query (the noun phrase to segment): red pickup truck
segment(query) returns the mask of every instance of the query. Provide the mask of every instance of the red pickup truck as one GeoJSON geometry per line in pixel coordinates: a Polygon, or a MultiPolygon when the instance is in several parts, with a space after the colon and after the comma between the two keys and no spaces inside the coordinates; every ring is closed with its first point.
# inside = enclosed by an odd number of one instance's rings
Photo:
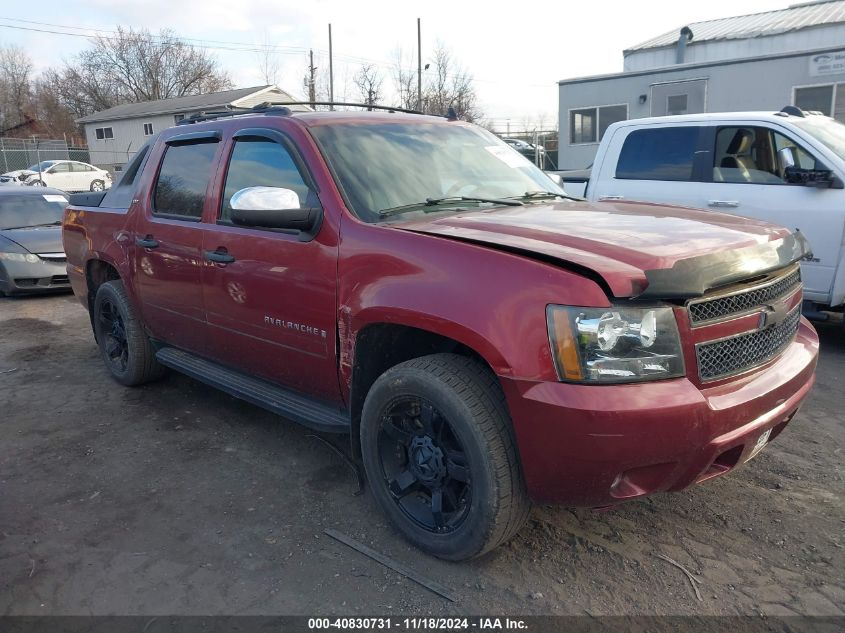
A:
{"type": "Polygon", "coordinates": [[[598,507],[662,491],[675,491],[723,474],[751,458],[786,427],[813,385],[819,339],[801,313],[802,287],[798,262],[809,253],[802,235],[763,222],[696,210],[623,202],[589,204],[568,198],[545,174],[487,131],[461,121],[397,112],[296,112],[276,104],[249,111],[212,115],[166,130],[137,153],[111,191],[74,196],[64,218],[64,243],[73,290],[88,311],[105,366],[120,384],[137,385],[159,377],[169,367],[317,430],[349,433],[379,505],[406,537],[431,554],[456,561],[481,554],[514,535],[528,516],[529,500],[598,507]]]}

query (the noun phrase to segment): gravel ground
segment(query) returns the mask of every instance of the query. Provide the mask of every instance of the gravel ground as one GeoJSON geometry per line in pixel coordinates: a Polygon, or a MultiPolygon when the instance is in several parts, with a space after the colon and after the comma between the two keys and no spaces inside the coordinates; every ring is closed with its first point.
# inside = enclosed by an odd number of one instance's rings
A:
{"type": "Polygon", "coordinates": [[[738,471],[687,491],[631,502],[609,512],[536,506],[529,523],[513,541],[481,559],[460,565],[432,559],[408,546],[383,519],[369,493],[355,496],[356,483],[346,464],[307,430],[172,372],[160,383],[130,390],[111,381],[100,361],[84,310],[71,295],[0,300],[0,615],[62,614],[481,614],[791,614],[842,615],[845,611],[845,511],[843,482],[845,337],[841,322],[819,325],[823,345],[817,385],[807,404],[775,443],[738,471]],[[449,587],[459,598],[453,604],[324,535],[324,528],[338,529],[449,587]],[[701,576],[699,601],[683,572],[658,557],[662,553],[701,576]]]}

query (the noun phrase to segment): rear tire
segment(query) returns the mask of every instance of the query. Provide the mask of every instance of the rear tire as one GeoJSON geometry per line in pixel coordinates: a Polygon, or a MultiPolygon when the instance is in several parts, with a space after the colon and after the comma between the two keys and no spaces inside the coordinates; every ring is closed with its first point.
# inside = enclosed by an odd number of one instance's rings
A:
{"type": "Polygon", "coordinates": [[[363,409],[360,433],[363,462],[374,496],[385,513],[408,540],[427,553],[448,560],[463,560],[482,555],[511,538],[526,521],[530,508],[505,399],[494,373],[473,359],[451,354],[436,354],[404,362],[390,369],[377,379],[367,395],[363,409]]]}
{"type": "Polygon", "coordinates": [[[156,361],[155,351],[127,296],[122,281],[114,280],[102,284],[97,291],[94,303],[94,328],[96,337],[104,363],[116,381],[127,386],[136,386],[160,378],[166,369],[156,361]]]}

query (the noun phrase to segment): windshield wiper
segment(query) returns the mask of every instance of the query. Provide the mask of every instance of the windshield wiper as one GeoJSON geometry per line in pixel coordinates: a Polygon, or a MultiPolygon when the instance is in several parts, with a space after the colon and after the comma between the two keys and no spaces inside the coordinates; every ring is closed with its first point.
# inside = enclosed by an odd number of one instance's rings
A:
{"type": "Polygon", "coordinates": [[[515,199],[532,199],[555,198],[559,198],[577,201],[583,201],[586,199],[565,194],[543,190],[534,190],[526,192],[523,196],[514,196],[515,199]]]}
{"type": "Polygon", "coordinates": [[[451,196],[453,197],[427,198],[422,202],[414,203],[383,209],[378,212],[380,218],[388,217],[397,214],[416,209],[428,212],[424,207],[435,207],[441,204],[446,204],[464,201],[495,204],[505,206],[523,206],[523,202],[513,199],[489,198],[484,197],[462,196],[451,196]]]}

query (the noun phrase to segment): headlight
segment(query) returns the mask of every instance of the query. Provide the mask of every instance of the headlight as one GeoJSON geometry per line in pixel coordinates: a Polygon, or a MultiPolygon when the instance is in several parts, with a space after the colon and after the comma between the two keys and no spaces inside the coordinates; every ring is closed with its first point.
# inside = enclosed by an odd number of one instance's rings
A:
{"type": "Polygon", "coordinates": [[[585,308],[550,305],[547,309],[547,321],[552,352],[559,379],[566,381],[615,383],[662,379],[683,376],[684,367],[679,335],[672,307],[624,308],[620,307],[602,308],[585,308]]]}
{"type": "Polygon", "coordinates": [[[0,252],[0,259],[4,259],[8,261],[14,261],[32,263],[36,263],[41,260],[36,254],[28,253],[18,253],[0,252]]]}
{"type": "Polygon", "coordinates": [[[37,255],[30,253],[16,253],[0,252],[0,259],[4,259],[10,261],[14,261],[32,263],[36,263],[41,260],[37,255]]]}

